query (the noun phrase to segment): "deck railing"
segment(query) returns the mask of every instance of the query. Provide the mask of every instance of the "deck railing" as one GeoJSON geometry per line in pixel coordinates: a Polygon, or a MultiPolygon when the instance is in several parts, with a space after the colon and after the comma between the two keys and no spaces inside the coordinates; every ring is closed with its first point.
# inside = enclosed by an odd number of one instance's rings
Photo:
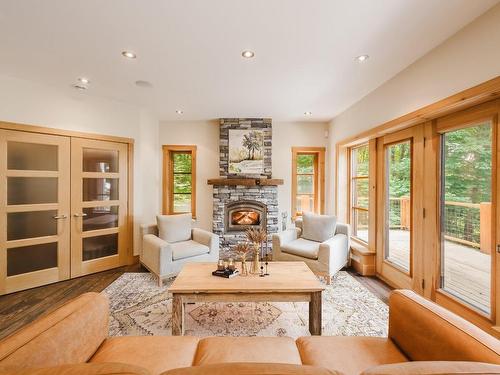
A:
{"type": "MultiPolygon", "coordinates": [[[[445,239],[471,247],[477,248],[486,253],[491,253],[491,202],[473,203],[446,201],[442,215],[442,222],[444,226],[445,239]]],[[[411,223],[411,206],[409,197],[389,197],[390,213],[389,221],[391,229],[396,229],[409,230],[411,223]]]]}

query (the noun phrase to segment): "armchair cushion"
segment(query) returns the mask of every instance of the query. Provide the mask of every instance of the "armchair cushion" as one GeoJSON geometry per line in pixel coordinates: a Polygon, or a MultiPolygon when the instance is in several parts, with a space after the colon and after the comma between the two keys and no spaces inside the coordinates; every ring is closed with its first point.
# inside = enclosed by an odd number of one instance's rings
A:
{"type": "Polygon", "coordinates": [[[302,222],[303,230],[302,237],[306,239],[319,242],[323,242],[333,237],[335,233],[336,225],[337,220],[335,216],[312,214],[314,213],[304,213],[302,222]]]}
{"type": "Polygon", "coordinates": [[[311,241],[303,238],[299,238],[281,246],[281,251],[289,254],[296,255],[302,257],[316,260],[318,257],[320,243],[315,241],[311,241]]]}
{"type": "Polygon", "coordinates": [[[200,243],[191,240],[186,241],[178,242],[171,244],[172,252],[172,259],[175,261],[181,259],[187,258],[209,253],[210,251],[209,247],[200,243]]]}
{"type": "Polygon", "coordinates": [[[157,218],[158,229],[159,233],[159,237],[165,241],[171,243],[190,240],[191,238],[191,232],[192,216],[190,212],[186,214],[172,215],[158,215],[157,218]]]}

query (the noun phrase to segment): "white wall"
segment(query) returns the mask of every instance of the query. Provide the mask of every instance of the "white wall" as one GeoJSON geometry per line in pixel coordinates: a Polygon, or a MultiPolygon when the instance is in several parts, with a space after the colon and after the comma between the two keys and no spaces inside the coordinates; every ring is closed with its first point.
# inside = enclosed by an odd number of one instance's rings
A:
{"type": "Polygon", "coordinates": [[[73,88],[61,89],[13,78],[0,76],[0,121],[22,123],[62,129],[133,138],[135,142],[134,163],[134,228],[135,234],[134,253],[138,255],[139,243],[138,229],[141,222],[153,220],[159,206],[158,143],[158,121],[153,114],[134,106],[102,98],[93,97],[86,93],[77,91],[73,88]]]}
{"type": "MultiPolygon", "coordinates": [[[[207,179],[219,177],[219,129],[218,120],[213,121],[191,122],[160,122],[159,144],[197,145],[197,226],[208,230],[212,230],[212,216],[213,204],[212,200],[213,188],[207,185],[207,179]]],[[[324,135],[328,127],[328,123],[302,122],[273,122],[273,155],[272,159],[273,165],[273,177],[285,179],[285,184],[278,189],[280,212],[287,211],[290,219],[291,203],[291,146],[327,146],[327,140],[324,135]]]]}
{"type": "MultiPolygon", "coordinates": [[[[500,75],[500,3],[472,22],[453,36],[342,113],[334,118],[330,124],[330,149],[331,166],[335,165],[335,146],[337,142],[383,123],[447,97],[500,75]]],[[[334,179],[335,173],[331,173],[328,206],[330,212],[334,212],[334,179]]]]}

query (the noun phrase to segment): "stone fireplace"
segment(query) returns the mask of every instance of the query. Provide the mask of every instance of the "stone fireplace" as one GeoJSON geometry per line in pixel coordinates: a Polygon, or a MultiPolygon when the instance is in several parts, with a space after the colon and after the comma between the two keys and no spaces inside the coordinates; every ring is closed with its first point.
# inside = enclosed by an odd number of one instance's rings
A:
{"type": "Polygon", "coordinates": [[[271,235],[278,232],[278,185],[283,184],[282,180],[272,178],[272,126],[271,119],[251,118],[251,119],[244,118],[240,119],[220,119],[219,160],[220,177],[208,180],[208,184],[213,185],[213,232],[220,236],[220,254],[221,258],[235,257],[232,249],[236,244],[246,240],[245,231],[250,228],[263,228],[267,230],[268,236],[268,248],[271,248],[271,235]],[[229,173],[229,129],[255,129],[263,132],[263,173],[250,175],[234,174],[229,173]]]}

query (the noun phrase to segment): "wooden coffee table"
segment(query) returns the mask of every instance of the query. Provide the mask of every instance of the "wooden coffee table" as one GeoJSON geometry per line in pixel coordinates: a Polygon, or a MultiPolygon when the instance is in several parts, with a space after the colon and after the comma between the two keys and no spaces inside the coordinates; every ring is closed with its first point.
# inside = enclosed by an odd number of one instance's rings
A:
{"type": "Polygon", "coordinates": [[[190,263],[185,265],[171,286],[168,290],[173,295],[172,316],[172,335],[184,335],[184,308],[186,303],[199,302],[309,302],[309,330],[312,335],[321,335],[322,307],[322,292],[325,288],[304,262],[270,262],[268,267],[270,275],[262,278],[257,275],[239,276],[229,279],[212,276],[211,272],[216,269],[216,263],[190,263]]]}

